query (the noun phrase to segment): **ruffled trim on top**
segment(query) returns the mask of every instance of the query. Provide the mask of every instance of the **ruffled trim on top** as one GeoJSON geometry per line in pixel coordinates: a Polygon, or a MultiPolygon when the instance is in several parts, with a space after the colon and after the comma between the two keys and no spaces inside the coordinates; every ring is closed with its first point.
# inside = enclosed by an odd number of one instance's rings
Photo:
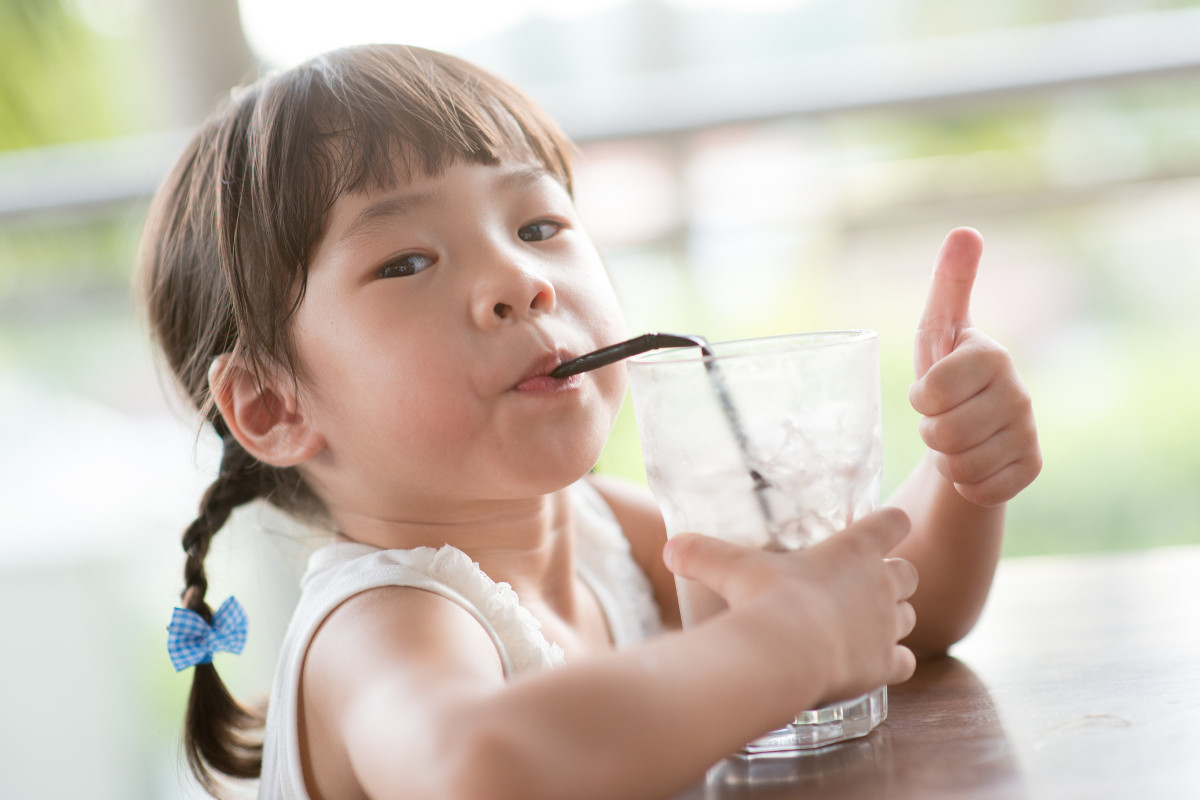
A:
{"type": "Polygon", "coordinates": [[[464,552],[450,545],[445,545],[435,552],[432,548],[424,547],[406,551],[415,555],[419,551],[429,551],[421,554],[429,558],[425,571],[432,578],[455,590],[478,609],[495,629],[500,640],[504,642],[515,671],[555,668],[565,663],[564,652],[558,644],[550,644],[541,631],[542,624],[530,611],[520,604],[518,596],[507,582],[495,582],[481,570],[477,562],[473,562],[464,552]]]}
{"type": "MultiPolygon", "coordinates": [[[[347,582],[347,592],[383,585],[408,585],[438,593],[463,606],[481,622],[495,641],[508,676],[524,671],[559,667],[565,663],[564,650],[544,637],[541,622],[523,605],[509,583],[494,581],[464,552],[452,546],[384,550],[358,543],[334,542],[312,553],[302,584],[303,593],[326,591],[319,586],[330,581],[347,582]]],[[[611,509],[594,487],[581,480],[572,487],[573,506],[576,516],[575,567],[579,575],[590,585],[601,605],[616,647],[626,647],[662,632],[663,625],[650,581],[632,556],[630,545],[611,509]]]]}

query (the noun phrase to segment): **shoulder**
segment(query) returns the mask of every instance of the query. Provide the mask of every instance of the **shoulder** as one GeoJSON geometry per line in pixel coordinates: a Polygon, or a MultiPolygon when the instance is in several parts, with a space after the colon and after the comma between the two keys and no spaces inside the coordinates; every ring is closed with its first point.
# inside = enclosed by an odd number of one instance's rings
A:
{"type": "Polygon", "coordinates": [[[650,579],[665,625],[671,629],[679,626],[678,603],[673,575],[662,561],[662,550],[666,540],[666,530],[662,516],[651,494],[645,487],[614,476],[594,474],[587,478],[588,483],[600,494],[612,511],[629,542],[634,559],[650,579]]]}
{"type": "Polygon", "coordinates": [[[381,759],[399,760],[397,754],[421,752],[418,738],[431,732],[432,722],[447,717],[448,711],[465,697],[504,685],[504,673],[496,648],[486,631],[467,611],[444,597],[414,587],[382,586],[358,593],[334,609],[319,626],[305,654],[300,682],[300,749],[307,779],[315,796],[356,796],[365,778],[381,770],[381,759]],[[404,725],[405,720],[424,721],[419,725],[404,725]]]}
{"type": "Polygon", "coordinates": [[[444,655],[469,655],[471,663],[482,662],[502,680],[503,670],[494,643],[477,620],[461,606],[433,592],[410,586],[380,586],[357,593],[342,603],[327,616],[314,634],[305,659],[306,667],[328,655],[342,670],[368,672],[378,669],[392,670],[399,666],[418,665],[422,659],[444,655]]]}

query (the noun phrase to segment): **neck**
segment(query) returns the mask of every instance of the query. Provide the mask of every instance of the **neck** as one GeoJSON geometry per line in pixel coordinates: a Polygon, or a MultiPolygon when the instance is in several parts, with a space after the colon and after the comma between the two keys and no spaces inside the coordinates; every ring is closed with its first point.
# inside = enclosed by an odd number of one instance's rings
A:
{"type": "Polygon", "coordinates": [[[385,549],[409,549],[424,546],[437,548],[448,544],[466,553],[492,580],[508,582],[524,601],[538,599],[555,604],[555,598],[568,596],[574,569],[571,531],[574,524],[568,489],[548,495],[513,501],[482,502],[458,505],[452,515],[431,519],[421,518],[381,519],[344,512],[333,514],[336,528],[345,539],[385,549]]]}

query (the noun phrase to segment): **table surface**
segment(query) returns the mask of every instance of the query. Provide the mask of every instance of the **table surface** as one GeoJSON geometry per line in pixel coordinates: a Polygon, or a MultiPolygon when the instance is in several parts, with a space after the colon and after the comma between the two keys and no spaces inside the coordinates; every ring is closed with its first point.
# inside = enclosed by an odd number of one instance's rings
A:
{"type": "Polygon", "coordinates": [[[888,720],[867,737],[794,756],[727,760],[710,769],[705,780],[674,800],[710,800],[729,798],[885,798],[895,800],[1050,798],[1200,798],[1200,546],[1116,554],[1003,559],[982,618],[970,635],[951,650],[951,656],[923,663],[909,682],[890,688],[888,720]]]}

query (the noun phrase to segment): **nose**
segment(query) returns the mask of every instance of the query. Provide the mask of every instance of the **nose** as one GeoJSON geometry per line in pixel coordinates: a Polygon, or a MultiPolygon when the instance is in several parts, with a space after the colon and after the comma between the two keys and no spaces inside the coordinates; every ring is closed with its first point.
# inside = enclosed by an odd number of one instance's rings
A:
{"type": "Polygon", "coordinates": [[[477,272],[472,300],[472,316],[481,328],[486,329],[527,318],[553,309],[557,301],[554,286],[535,265],[510,253],[495,253],[477,272]]]}

